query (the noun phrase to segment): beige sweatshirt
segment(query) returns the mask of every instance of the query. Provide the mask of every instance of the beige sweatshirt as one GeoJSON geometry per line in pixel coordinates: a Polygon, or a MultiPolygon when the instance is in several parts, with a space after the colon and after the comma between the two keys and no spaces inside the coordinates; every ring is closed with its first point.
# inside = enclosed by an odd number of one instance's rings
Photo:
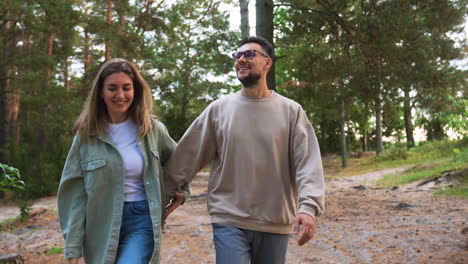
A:
{"type": "Polygon", "coordinates": [[[269,97],[258,99],[243,96],[240,91],[221,98],[210,104],[200,116],[193,122],[180,141],[172,155],[168,164],[166,178],[167,192],[170,196],[186,183],[190,183],[194,176],[212,160],[208,186],[208,210],[212,218],[212,222],[257,231],[285,234],[292,233],[292,226],[296,213],[305,213],[315,217],[323,212],[325,190],[323,172],[319,147],[314,131],[301,106],[295,102],[274,92],[269,97]]]}

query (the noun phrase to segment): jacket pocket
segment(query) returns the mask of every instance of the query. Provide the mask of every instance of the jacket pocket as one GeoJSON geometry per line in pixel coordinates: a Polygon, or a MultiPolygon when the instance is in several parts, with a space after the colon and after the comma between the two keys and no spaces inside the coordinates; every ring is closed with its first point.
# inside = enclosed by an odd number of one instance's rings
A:
{"type": "Polygon", "coordinates": [[[86,172],[91,171],[93,171],[104,166],[106,166],[106,160],[104,159],[96,159],[98,160],[94,160],[82,163],[81,166],[82,166],[82,170],[86,172]]]}
{"type": "Polygon", "coordinates": [[[107,165],[107,161],[104,159],[97,159],[95,160],[87,161],[80,164],[84,173],[85,188],[89,191],[93,191],[96,186],[98,178],[102,177],[104,173],[104,169],[107,165]]]}

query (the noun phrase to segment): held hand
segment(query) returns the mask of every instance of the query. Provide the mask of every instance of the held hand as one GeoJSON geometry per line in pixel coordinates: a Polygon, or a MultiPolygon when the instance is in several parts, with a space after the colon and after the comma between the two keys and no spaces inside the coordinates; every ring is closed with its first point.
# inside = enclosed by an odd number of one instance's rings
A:
{"type": "Polygon", "coordinates": [[[313,217],[307,214],[299,213],[296,217],[294,224],[294,234],[297,235],[299,234],[298,245],[301,246],[308,242],[313,236],[315,231],[315,221],[313,217]]]}
{"type": "Polygon", "coordinates": [[[68,259],[68,264],[78,264],[83,263],[79,260],[81,260],[81,258],[71,258],[73,259],[68,259]]]}
{"type": "Polygon", "coordinates": [[[163,216],[163,221],[178,207],[183,203],[185,198],[183,194],[181,193],[175,193],[175,195],[171,202],[166,208],[165,212],[163,216]]]}

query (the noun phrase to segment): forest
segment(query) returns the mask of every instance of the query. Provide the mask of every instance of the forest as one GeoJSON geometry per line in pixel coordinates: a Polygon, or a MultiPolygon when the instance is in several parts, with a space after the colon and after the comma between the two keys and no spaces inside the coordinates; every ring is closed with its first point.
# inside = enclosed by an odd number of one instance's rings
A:
{"type": "Polygon", "coordinates": [[[298,102],[302,105],[315,129],[323,154],[334,153],[341,155],[341,166],[346,167],[350,153],[374,151],[378,154],[395,145],[411,148],[424,142],[452,138],[464,139],[468,134],[467,64],[468,43],[465,36],[468,0],[256,0],[255,10],[248,10],[249,0],[147,0],[143,1],[115,0],[22,0],[0,0],[0,162],[19,169],[29,199],[56,193],[64,161],[73,138],[72,127],[80,112],[86,96],[99,67],[110,58],[123,57],[136,64],[153,90],[155,104],[154,113],[167,126],[172,137],[177,141],[191,123],[211,101],[241,88],[235,77],[230,54],[238,48],[238,42],[244,36],[259,34],[274,43],[275,65],[269,77],[269,88],[298,102]],[[229,14],[222,5],[232,5],[239,10],[240,28],[231,29],[229,14]],[[256,12],[256,28],[249,25],[249,12],[256,12]],[[420,142],[414,138],[422,133],[424,140],[420,142]]]}

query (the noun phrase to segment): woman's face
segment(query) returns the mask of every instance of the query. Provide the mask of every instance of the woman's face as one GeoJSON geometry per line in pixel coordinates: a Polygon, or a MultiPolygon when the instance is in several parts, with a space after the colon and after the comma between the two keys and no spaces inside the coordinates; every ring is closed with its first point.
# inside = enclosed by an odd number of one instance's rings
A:
{"type": "Polygon", "coordinates": [[[122,122],[126,120],[128,116],[128,110],[133,102],[134,94],[134,88],[132,79],[125,73],[120,72],[109,75],[104,81],[102,95],[102,97],[107,107],[108,112],[112,123],[118,123],[122,122]]]}

